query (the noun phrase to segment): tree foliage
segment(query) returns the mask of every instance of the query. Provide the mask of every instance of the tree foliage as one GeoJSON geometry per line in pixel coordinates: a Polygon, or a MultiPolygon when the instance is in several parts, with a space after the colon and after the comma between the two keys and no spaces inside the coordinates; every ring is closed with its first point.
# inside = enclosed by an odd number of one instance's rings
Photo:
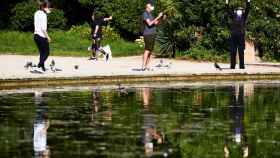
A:
{"type": "MultiPolygon", "coordinates": [[[[155,14],[163,10],[167,16],[167,20],[165,20],[159,30],[158,42],[160,43],[162,52],[174,56],[176,52],[188,51],[194,48],[201,48],[215,52],[219,55],[225,54],[229,49],[228,39],[230,35],[229,28],[229,21],[226,9],[225,0],[154,0],[156,8],[155,14]]],[[[140,0],[52,0],[53,7],[59,9],[49,15],[49,26],[52,28],[71,28],[72,25],[80,25],[86,23],[91,23],[91,15],[93,11],[104,16],[113,15],[113,21],[109,24],[124,38],[133,40],[138,36],[140,22],[139,18],[144,10],[146,1],[140,0]],[[64,15],[67,19],[67,27],[65,27],[66,20],[63,17],[64,15]]],[[[280,60],[280,0],[251,0],[252,7],[247,24],[247,39],[255,43],[263,56],[267,59],[275,59],[280,60]]],[[[33,26],[33,15],[37,7],[34,0],[16,0],[12,2],[8,2],[8,0],[2,0],[0,7],[0,28],[11,26],[15,29],[23,31],[32,30],[33,26]]],[[[245,7],[245,0],[230,0],[230,4],[234,7],[242,5],[245,7]]]]}
{"type": "MultiPolygon", "coordinates": [[[[32,0],[32,1],[23,2],[16,4],[14,8],[12,10],[13,15],[11,18],[11,25],[15,30],[28,31],[32,31],[34,26],[33,19],[34,21],[34,14],[38,8],[38,4],[37,2],[32,0]]],[[[51,14],[48,15],[48,27],[51,29],[65,29],[66,24],[66,20],[62,11],[57,9],[53,9],[51,14]]]]}
{"type": "Polygon", "coordinates": [[[112,15],[113,17],[113,21],[111,24],[113,27],[117,29],[122,36],[128,39],[132,38],[133,39],[139,32],[139,16],[143,13],[145,4],[145,1],[141,0],[79,0],[79,1],[84,7],[89,8],[93,11],[100,15],[107,16],[112,15]]]}
{"type": "MultiPolygon", "coordinates": [[[[221,53],[228,51],[228,40],[230,35],[229,30],[229,21],[224,0],[212,0],[208,1],[204,0],[162,0],[160,1],[162,9],[168,16],[167,20],[161,28],[158,41],[161,43],[161,47],[162,53],[166,53],[170,52],[174,58],[176,51],[188,50],[194,47],[202,47],[215,50],[221,53]]],[[[248,20],[247,39],[253,41],[258,48],[264,55],[267,58],[280,59],[280,16],[280,3],[278,0],[274,1],[264,0],[253,0],[250,15],[248,20]]],[[[245,5],[245,1],[230,1],[230,5],[234,7],[245,5]]]]}

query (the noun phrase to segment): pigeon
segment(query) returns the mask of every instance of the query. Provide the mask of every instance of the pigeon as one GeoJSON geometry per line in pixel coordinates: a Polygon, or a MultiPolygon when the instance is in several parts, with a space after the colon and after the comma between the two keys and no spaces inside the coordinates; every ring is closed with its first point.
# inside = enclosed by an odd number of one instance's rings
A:
{"type": "Polygon", "coordinates": [[[24,67],[24,68],[29,69],[27,68],[33,67],[33,66],[32,62],[27,62],[24,67]]]}
{"type": "Polygon", "coordinates": [[[167,64],[166,66],[167,68],[171,68],[172,62],[169,62],[168,66],[167,64]]]}
{"type": "Polygon", "coordinates": [[[163,65],[164,63],[162,59],[161,59],[158,65],[154,66],[160,68],[165,66],[163,65]]]}
{"type": "Polygon", "coordinates": [[[215,68],[221,71],[222,71],[222,68],[218,65],[219,64],[215,62],[214,65],[215,68]]]}
{"type": "Polygon", "coordinates": [[[164,61],[161,59],[159,64],[154,67],[161,68],[168,68],[169,70],[170,66],[171,68],[172,62],[167,63],[169,64],[164,64],[164,61]]]}
{"type": "Polygon", "coordinates": [[[118,91],[119,91],[121,95],[125,95],[129,93],[127,92],[125,87],[121,86],[121,84],[118,84],[118,91]]]}
{"type": "Polygon", "coordinates": [[[55,66],[55,62],[56,61],[52,60],[50,66],[52,72],[55,72],[56,70],[55,66]]]}
{"type": "Polygon", "coordinates": [[[125,90],[125,87],[122,87],[121,84],[118,84],[118,90],[120,91],[125,90]]]}
{"type": "Polygon", "coordinates": [[[32,63],[33,62],[27,62],[24,67],[26,69],[37,67],[37,65],[32,63]]]}

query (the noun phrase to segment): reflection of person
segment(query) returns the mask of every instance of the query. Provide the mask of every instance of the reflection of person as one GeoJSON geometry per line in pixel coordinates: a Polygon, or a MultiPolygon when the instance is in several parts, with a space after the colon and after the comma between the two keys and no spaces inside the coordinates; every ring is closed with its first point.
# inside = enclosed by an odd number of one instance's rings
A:
{"type": "Polygon", "coordinates": [[[154,48],[155,41],[156,25],[158,25],[160,22],[161,17],[162,19],[163,13],[160,13],[157,18],[155,18],[153,17],[152,12],[154,9],[153,3],[149,2],[146,4],[146,9],[142,16],[143,16],[143,22],[145,25],[143,32],[145,47],[145,49],[143,57],[143,63],[142,67],[144,71],[146,70],[150,70],[149,65],[151,58],[152,52],[154,48]]]}
{"type": "Polygon", "coordinates": [[[92,124],[93,126],[97,125],[98,121],[98,117],[97,116],[100,111],[102,113],[102,117],[102,118],[104,122],[101,122],[102,125],[106,124],[104,123],[108,121],[110,121],[108,122],[112,121],[112,108],[113,107],[109,106],[107,111],[103,111],[102,109],[102,112],[101,111],[101,95],[99,91],[97,90],[93,90],[92,95],[92,111],[91,116],[92,124]]]}
{"type": "Polygon", "coordinates": [[[92,33],[92,57],[89,59],[96,60],[98,59],[98,54],[99,52],[104,54],[106,56],[106,60],[108,60],[109,56],[109,54],[105,53],[106,52],[100,50],[101,43],[102,37],[102,26],[103,26],[105,22],[112,20],[112,16],[111,16],[107,18],[96,17],[95,14],[94,12],[92,15],[92,27],[91,25],[92,33]]]}
{"type": "Polygon", "coordinates": [[[143,128],[143,134],[142,141],[144,145],[145,153],[146,155],[150,155],[154,152],[154,148],[156,144],[163,144],[164,142],[164,137],[163,133],[157,131],[156,127],[155,116],[155,115],[151,113],[149,109],[151,93],[151,89],[149,88],[143,88],[143,102],[144,106],[143,121],[144,121],[143,124],[142,130],[143,128]]]}
{"type": "Polygon", "coordinates": [[[99,110],[99,108],[100,104],[99,106],[100,102],[100,94],[101,93],[97,92],[97,90],[94,90],[92,93],[92,121],[94,117],[94,113],[97,113],[99,110]]]}
{"type": "Polygon", "coordinates": [[[236,58],[237,52],[238,50],[239,59],[240,69],[245,69],[244,58],[245,43],[245,39],[246,21],[249,13],[250,5],[250,0],[247,0],[246,4],[246,8],[244,12],[244,9],[242,7],[238,7],[238,8],[234,10],[229,8],[229,0],[226,0],[227,7],[228,9],[229,15],[232,20],[230,28],[231,30],[231,64],[230,68],[233,69],[235,69],[236,63],[236,58]]]}
{"type": "Polygon", "coordinates": [[[35,27],[34,34],[34,40],[39,50],[40,54],[40,60],[38,66],[40,69],[41,67],[43,71],[46,71],[45,66],[45,62],[47,59],[49,55],[49,43],[51,40],[47,32],[47,14],[50,13],[49,5],[50,4],[46,2],[42,2],[40,5],[40,10],[37,11],[34,16],[34,29],[35,27]]]}
{"type": "Polygon", "coordinates": [[[49,149],[47,146],[47,131],[49,127],[49,123],[47,109],[47,105],[44,101],[42,97],[42,94],[35,93],[35,102],[37,105],[37,114],[36,118],[34,122],[34,127],[33,144],[35,156],[37,158],[42,158],[49,157],[50,153],[49,149]]]}
{"type": "MultiPolygon", "coordinates": [[[[231,97],[231,101],[230,112],[233,122],[232,124],[234,136],[233,134],[233,139],[235,143],[242,146],[243,156],[244,158],[248,157],[249,151],[248,145],[246,143],[247,139],[245,135],[244,122],[244,98],[244,86],[236,85],[234,89],[232,91],[231,97]]],[[[224,145],[224,149],[225,157],[229,157],[230,152],[229,148],[229,144],[224,145]]]]}

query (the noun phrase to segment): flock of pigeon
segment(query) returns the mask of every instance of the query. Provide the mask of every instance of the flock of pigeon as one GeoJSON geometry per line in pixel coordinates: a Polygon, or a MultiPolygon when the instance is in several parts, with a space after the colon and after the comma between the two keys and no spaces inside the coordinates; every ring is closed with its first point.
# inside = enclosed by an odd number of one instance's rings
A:
{"type": "MultiPolygon", "coordinates": [[[[27,62],[24,67],[24,68],[28,70],[32,73],[43,74],[44,72],[39,69],[36,64],[35,64],[31,62],[27,62]]],[[[165,68],[170,69],[172,65],[172,62],[170,62],[167,64],[166,65],[162,59],[161,59],[159,63],[154,67],[159,68],[165,68]]],[[[63,70],[58,68],[57,69],[56,64],[54,60],[52,60],[50,65],[49,65],[51,72],[55,73],[56,72],[62,71],[63,70]]],[[[218,65],[219,64],[215,62],[214,65],[214,67],[218,70],[222,71],[223,69],[218,65]]],[[[79,68],[79,65],[75,65],[74,68],[76,70],[80,69],[79,68]]]]}
{"type": "MultiPolygon", "coordinates": [[[[39,74],[43,74],[44,72],[40,69],[37,67],[37,65],[31,62],[27,62],[24,67],[26,69],[32,73],[39,74]]],[[[49,66],[51,71],[51,72],[55,73],[56,72],[62,71],[63,70],[58,68],[57,69],[56,64],[54,60],[52,60],[49,66]]],[[[78,69],[78,65],[74,65],[76,66],[73,68],[78,69]]]]}

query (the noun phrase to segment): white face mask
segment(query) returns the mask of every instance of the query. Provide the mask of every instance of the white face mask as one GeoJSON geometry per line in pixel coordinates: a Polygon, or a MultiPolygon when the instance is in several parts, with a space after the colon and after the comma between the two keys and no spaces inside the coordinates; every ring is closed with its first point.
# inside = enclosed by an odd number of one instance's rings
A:
{"type": "Polygon", "coordinates": [[[50,14],[51,12],[49,8],[45,8],[47,9],[44,9],[47,14],[50,14]]]}
{"type": "Polygon", "coordinates": [[[243,12],[242,10],[237,10],[237,12],[236,12],[238,16],[240,16],[244,13],[243,12]]]}

